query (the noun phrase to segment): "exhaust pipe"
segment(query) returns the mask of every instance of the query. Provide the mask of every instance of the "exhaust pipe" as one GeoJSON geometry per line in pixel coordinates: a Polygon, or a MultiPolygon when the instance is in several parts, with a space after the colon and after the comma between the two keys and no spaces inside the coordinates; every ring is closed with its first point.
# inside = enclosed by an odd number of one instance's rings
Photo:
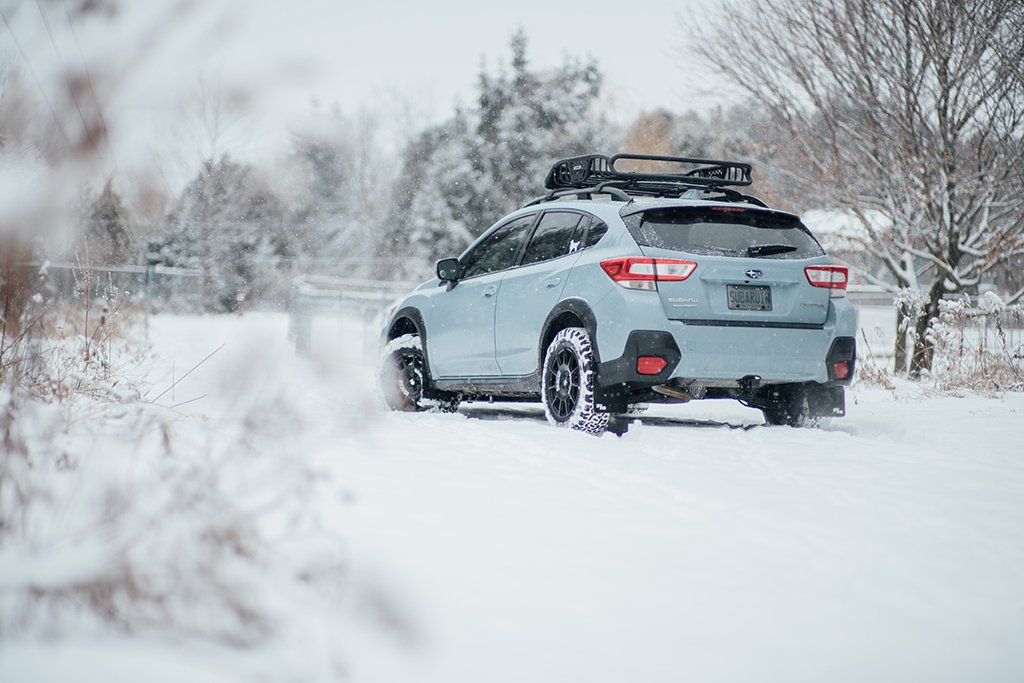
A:
{"type": "Polygon", "coordinates": [[[677,399],[685,403],[693,399],[693,397],[689,392],[666,385],[658,385],[653,387],[653,390],[658,393],[677,399]]]}

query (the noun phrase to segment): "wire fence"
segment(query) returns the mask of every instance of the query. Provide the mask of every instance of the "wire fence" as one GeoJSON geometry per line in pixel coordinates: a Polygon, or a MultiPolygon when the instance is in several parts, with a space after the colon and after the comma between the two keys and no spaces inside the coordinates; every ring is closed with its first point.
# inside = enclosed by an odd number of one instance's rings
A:
{"type": "MultiPolygon", "coordinates": [[[[289,310],[289,338],[294,342],[298,353],[309,354],[312,347],[312,331],[314,317],[328,315],[338,317],[355,315],[362,319],[363,326],[372,328],[392,303],[412,289],[416,283],[405,281],[382,281],[307,275],[298,277],[292,283],[289,310]]],[[[372,344],[372,337],[367,334],[366,344],[372,344]]],[[[364,348],[364,355],[370,350],[364,348]]]]}
{"type": "Polygon", "coordinates": [[[944,390],[967,388],[992,392],[1024,390],[1024,305],[1006,306],[996,296],[982,296],[976,303],[967,298],[940,302],[940,313],[930,326],[928,333],[933,345],[933,357],[931,373],[937,388],[944,390]]]}
{"type": "Polygon", "coordinates": [[[143,266],[129,265],[109,266],[93,266],[67,262],[45,262],[25,265],[39,278],[42,291],[57,300],[68,301],[102,298],[114,295],[146,306],[147,310],[156,308],[178,312],[188,312],[200,310],[202,303],[201,270],[178,268],[159,265],[143,266]]]}

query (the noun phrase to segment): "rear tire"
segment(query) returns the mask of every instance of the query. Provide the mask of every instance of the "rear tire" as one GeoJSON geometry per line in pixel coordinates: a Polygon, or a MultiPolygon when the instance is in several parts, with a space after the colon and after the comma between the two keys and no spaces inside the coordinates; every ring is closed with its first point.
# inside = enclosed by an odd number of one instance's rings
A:
{"type": "Polygon", "coordinates": [[[600,435],[608,429],[610,414],[597,412],[595,398],[596,365],[590,338],[584,328],[566,328],[557,333],[546,351],[542,374],[541,395],[548,421],[558,427],[565,427],[591,434],[600,435]]]}

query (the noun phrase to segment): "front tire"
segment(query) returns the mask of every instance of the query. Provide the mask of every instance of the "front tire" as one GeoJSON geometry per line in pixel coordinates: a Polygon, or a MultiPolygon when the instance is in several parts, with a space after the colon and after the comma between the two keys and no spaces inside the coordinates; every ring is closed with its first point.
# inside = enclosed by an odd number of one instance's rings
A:
{"type": "Polygon", "coordinates": [[[596,366],[591,341],[584,328],[566,328],[557,333],[546,351],[542,375],[541,393],[547,419],[554,425],[597,435],[607,430],[610,415],[597,412],[595,401],[596,366]]]}
{"type": "Polygon", "coordinates": [[[406,334],[392,340],[385,346],[378,368],[378,390],[384,405],[394,411],[415,412],[433,409],[448,413],[456,412],[460,401],[459,395],[453,394],[436,397],[432,400],[424,398],[429,386],[429,376],[423,352],[421,338],[415,334],[406,334]]]}

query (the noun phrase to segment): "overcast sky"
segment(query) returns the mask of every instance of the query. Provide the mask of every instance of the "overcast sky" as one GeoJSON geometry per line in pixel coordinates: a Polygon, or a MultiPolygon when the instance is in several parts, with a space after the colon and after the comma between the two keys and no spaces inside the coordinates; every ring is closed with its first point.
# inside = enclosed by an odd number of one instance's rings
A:
{"type": "Polygon", "coordinates": [[[485,62],[492,72],[509,59],[509,38],[521,26],[529,38],[528,56],[534,68],[554,68],[570,57],[595,57],[606,78],[605,101],[614,119],[626,120],[645,109],[708,109],[722,98],[687,47],[685,27],[701,20],[718,5],[714,0],[641,0],[630,2],[603,0],[568,3],[534,0],[490,3],[477,0],[398,1],[394,0],[219,0],[190,3],[173,0],[114,0],[119,9],[113,19],[68,17],[63,0],[41,3],[50,25],[48,33],[36,3],[25,0],[0,0],[0,5],[14,32],[0,25],[0,48],[8,58],[29,62],[43,92],[52,87],[62,70],[84,62],[95,72],[115,72],[119,76],[100,86],[124,156],[167,142],[167,133],[181,117],[181,100],[201,77],[211,85],[256,94],[248,103],[247,134],[233,143],[252,154],[267,155],[284,147],[286,125],[308,110],[313,97],[328,106],[336,102],[343,111],[405,109],[404,126],[418,127],[447,118],[457,103],[472,103],[477,75],[485,62]]]}

